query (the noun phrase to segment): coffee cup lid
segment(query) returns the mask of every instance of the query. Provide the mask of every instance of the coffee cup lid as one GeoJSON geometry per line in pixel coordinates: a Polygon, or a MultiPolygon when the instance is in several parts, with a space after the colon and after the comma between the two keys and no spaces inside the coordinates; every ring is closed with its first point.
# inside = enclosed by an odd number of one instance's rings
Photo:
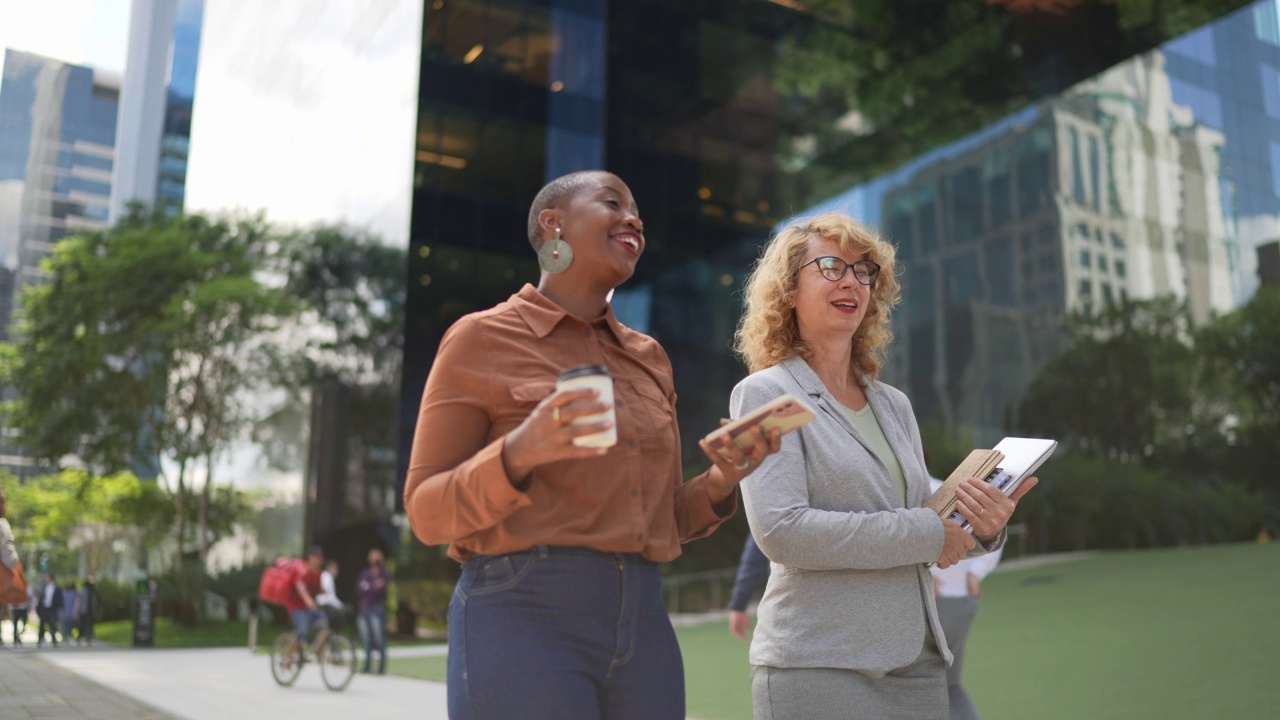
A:
{"type": "Polygon", "coordinates": [[[605,366],[597,364],[586,364],[569,368],[563,371],[558,377],[558,381],[566,381],[574,378],[599,375],[610,376],[608,369],[605,366]]]}

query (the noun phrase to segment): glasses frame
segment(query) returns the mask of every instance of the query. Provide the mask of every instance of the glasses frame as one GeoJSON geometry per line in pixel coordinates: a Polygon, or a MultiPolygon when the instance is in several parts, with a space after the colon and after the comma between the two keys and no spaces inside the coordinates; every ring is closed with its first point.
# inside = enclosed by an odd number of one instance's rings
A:
{"type": "Polygon", "coordinates": [[[872,286],[877,279],[881,268],[879,264],[869,260],[860,260],[850,264],[836,256],[819,256],[801,265],[797,272],[807,266],[813,264],[818,264],[817,268],[824,279],[833,282],[839,282],[850,269],[854,269],[854,277],[856,281],[865,286],[872,286]],[[824,260],[833,260],[844,265],[838,276],[831,278],[819,263],[824,260]],[[858,275],[857,266],[869,267],[869,280],[863,281],[858,275]]]}

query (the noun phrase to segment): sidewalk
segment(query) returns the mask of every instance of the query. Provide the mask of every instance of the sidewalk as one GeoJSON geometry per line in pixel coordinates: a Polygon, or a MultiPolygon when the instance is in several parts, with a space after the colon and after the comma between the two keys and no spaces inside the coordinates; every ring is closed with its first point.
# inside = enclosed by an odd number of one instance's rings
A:
{"type": "Polygon", "coordinates": [[[136,701],[46,661],[41,653],[6,646],[0,652],[0,717],[10,720],[174,720],[172,716],[136,701]]]}
{"type": "MultiPolygon", "coordinates": [[[[254,655],[244,648],[202,649],[61,649],[40,651],[40,657],[64,670],[117,690],[134,699],[170,714],[153,716],[186,720],[278,720],[282,718],[305,718],[309,720],[350,720],[354,718],[378,718],[382,720],[442,720],[447,717],[445,684],[393,676],[357,675],[347,689],[338,693],[325,689],[316,667],[306,667],[292,688],[280,688],[271,677],[267,655],[254,655]]],[[[0,717],[8,718],[0,708],[0,717]]]]}
{"type": "MultiPolygon", "coordinates": [[[[445,684],[393,676],[358,675],[344,692],[326,690],[315,667],[306,667],[293,688],[280,688],[271,677],[268,656],[251,654],[247,648],[195,649],[132,649],[96,644],[92,647],[63,644],[37,648],[35,623],[27,625],[20,648],[12,645],[10,622],[4,621],[1,636],[5,644],[0,649],[0,720],[269,720],[298,717],[310,720],[348,720],[373,716],[382,720],[442,720],[447,717],[445,684]]],[[[443,645],[392,649],[391,656],[429,655],[446,651],[443,645]]]]}

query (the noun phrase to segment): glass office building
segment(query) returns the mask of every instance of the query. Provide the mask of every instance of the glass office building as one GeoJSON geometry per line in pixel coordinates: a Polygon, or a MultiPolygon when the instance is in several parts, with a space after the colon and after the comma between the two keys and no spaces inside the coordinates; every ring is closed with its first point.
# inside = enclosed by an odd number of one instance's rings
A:
{"type": "Polygon", "coordinates": [[[185,199],[185,190],[191,131],[191,127],[204,5],[204,0],[179,0],[174,27],[169,82],[167,87],[155,204],[170,214],[183,211],[185,199]]]}
{"type": "MultiPolygon", "coordinates": [[[[120,79],[91,69],[24,52],[6,50],[3,80],[0,84],[0,271],[0,311],[0,338],[7,339],[13,306],[22,288],[42,281],[40,264],[58,240],[83,228],[100,228],[106,225],[111,188],[117,108],[120,88],[120,79]]],[[[0,438],[0,466],[21,477],[34,472],[36,464],[13,445],[8,427],[0,438]]]]}
{"type": "Polygon", "coordinates": [[[921,421],[970,430],[983,440],[1016,426],[1021,392],[1062,344],[1065,317],[1122,298],[1185,298],[1198,320],[1242,303],[1257,286],[1257,248],[1280,236],[1280,70],[1276,2],[1088,3],[966,0],[936,4],[748,0],[719,2],[552,0],[431,1],[425,6],[399,451],[402,479],[422,389],[441,335],[460,315],[493,306],[539,275],[524,232],[529,202],[546,180],[572,170],[602,167],[619,174],[634,190],[649,244],[634,277],[612,301],[621,321],[658,338],[674,364],[686,466],[706,465],[695,441],[726,414],[729,390],[746,372],[728,348],[739,315],[743,280],[764,241],[789,218],[826,209],[843,209],[870,224],[898,247],[904,294],[883,379],[909,392],[921,421]]]}

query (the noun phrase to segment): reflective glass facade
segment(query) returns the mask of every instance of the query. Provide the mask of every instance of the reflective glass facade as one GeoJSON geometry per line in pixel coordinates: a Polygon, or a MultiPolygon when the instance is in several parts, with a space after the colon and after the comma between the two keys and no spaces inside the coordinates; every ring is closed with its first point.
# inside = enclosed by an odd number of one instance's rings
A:
{"type": "MultiPolygon", "coordinates": [[[[110,197],[119,88],[118,79],[104,77],[94,70],[23,52],[6,50],[3,78],[0,82],[0,264],[4,268],[0,305],[0,337],[6,338],[16,293],[41,279],[40,263],[58,240],[82,228],[105,227],[110,197]]],[[[5,438],[0,436],[0,467],[7,467],[21,477],[31,465],[5,438]]]]}
{"type": "Polygon", "coordinates": [[[598,2],[583,0],[425,3],[403,392],[399,414],[401,478],[421,392],[440,336],[462,314],[490,307],[539,275],[524,233],[529,201],[547,179],[579,168],[605,167],[630,184],[645,222],[648,247],[635,276],[612,301],[622,321],[659,339],[674,363],[686,465],[706,465],[695,443],[726,411],[729,391],[745,372],[728,348],[740,310],[740,287],[760,245],[788,218],[830,208],[845,210],[876,227],[898,247],[905,290],[884,379],[908,392],[922,421],[970,428],[986,439],[1014,425],[1021,391],[1061,345],[1063,319],[1122,297],[1182,296],[1202,320],[1247,298],[1253,245],[1275,235],[1280,119],[1275,2],[1069,3],[958,1],[945,4],[849,2],[598,2]]]}
{"type": "Polygon", "coordinates": [[[180,212],[184,205],[187,168],[191,131],[191,122],[194,99],[204,5],[204,0],[178,0],[176,21],[174,27],[170,72],[165,109],[156,192],[156,206],[170,213],[180,212]]]}

